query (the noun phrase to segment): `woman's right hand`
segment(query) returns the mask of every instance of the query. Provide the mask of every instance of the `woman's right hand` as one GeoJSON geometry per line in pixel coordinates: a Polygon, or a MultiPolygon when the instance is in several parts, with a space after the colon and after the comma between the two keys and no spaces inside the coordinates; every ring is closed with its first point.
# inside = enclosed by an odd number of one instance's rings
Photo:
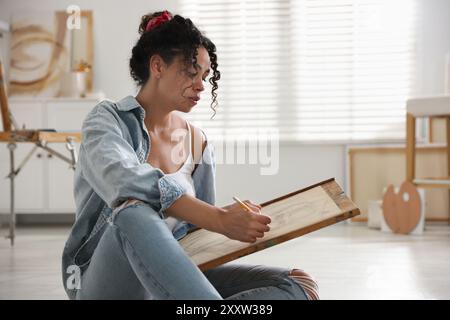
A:
{"type": "Polygon", "coordinates": [[[271,221],[270,217],[260,214],[258,209],[253,206],[250,207],[253,211],[248,211],[239,205],[231,205],[226,207],[222,208],[222,214],[220,215],[221,233],[231,239],[240,241],[253,243],[256,242],[257,238],[261,238],[264,236],[264,232],[268,232],[270,229],[269,224],[271,221]]]}

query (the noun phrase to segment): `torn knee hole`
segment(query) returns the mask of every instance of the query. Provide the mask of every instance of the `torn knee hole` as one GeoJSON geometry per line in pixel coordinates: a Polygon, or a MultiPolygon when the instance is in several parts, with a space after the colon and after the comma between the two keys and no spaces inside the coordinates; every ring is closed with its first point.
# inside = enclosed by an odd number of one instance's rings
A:
{"type": "Polygon", "coordinates": [[[317,283],[311,275],[300,269],[292,269],[289,273],[289,277],[290,277],[302,287],[309,300],[317,300],[319,299],[318,292],[318,287],[317,283]]]}
{"type": "Polygon", "coordinates": [[[142,203],[142,201],[137,199],[129,199],[127,200],[118,206],[113,210],[112,215],[113,217],[121,211],[121,210],[126,208],[130,206],[138,203],[142,203]]]}
{"type": "Polygon", "coordinates": [[[130,199],[126,201],[121,205],[124,205],[124,207],[129,207],[127,206],[133,205],[138,203],[142,203],[142,201],[137,199],[130,199]]]}
{"type": "Polygon", "coordinates": [[[292,269],[289,274],[291,276],[303,276],[308,277],[312,279],[312,276],[305,272],[304,270],[300,269],[292,269]]]}

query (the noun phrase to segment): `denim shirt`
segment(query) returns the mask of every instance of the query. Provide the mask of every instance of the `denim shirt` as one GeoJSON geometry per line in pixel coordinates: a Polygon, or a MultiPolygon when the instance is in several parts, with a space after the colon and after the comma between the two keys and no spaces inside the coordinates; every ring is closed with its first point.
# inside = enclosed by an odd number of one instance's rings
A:
{"type": "MultiPolygon", "coordinates": [[[[75,298],[78,287],[73,277],[78,272],[80,276],[86,269],[93,253],[108,223],[111,222],[113,209],[128,199],[137,199],[148,203],[163,219],[167,217],[165,211],[176,200],[188,191],[175,180],[166,175],[158,168],[154,168],[146,161],[151,149],[149,134],[144,123],[145,110],[133,96],[128,96],[116,103],[106,100],[96,105],[86,117],[82,126],[82,139],[74,179],[74,193],[76,208],[76,218],[64,248],[62,258],[62,276],[65,290],[71,300],[75,298]]],[[[192,175],[197,198],[213,205],[215,204],[215,172],[214,149],[205,137],[207,143],[202,156],[192,175]]],[[[172,232],[178,241],[190,230],[197,226],[184,221],[178,224],[172,232]]]]}

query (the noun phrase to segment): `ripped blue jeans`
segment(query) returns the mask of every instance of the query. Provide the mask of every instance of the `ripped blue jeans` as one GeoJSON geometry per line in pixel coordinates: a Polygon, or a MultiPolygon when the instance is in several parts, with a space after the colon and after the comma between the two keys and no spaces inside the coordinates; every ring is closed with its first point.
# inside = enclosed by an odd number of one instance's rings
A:
{"type": "Polygon", "coordinates": [[[290,276],[290,269],[277,267],[228,263],[202,272],[190,259],[174,237],[162,218],[148,204],[136,203],[125,207],[115,214],[107,227],[95,250],[88,267],[82,274],[80,288],[77,292],[76,299],[202,299],[211,300],[215,299],[244,300],[286,299],[307,300],[308,298],[303,287],[290,276]]]}

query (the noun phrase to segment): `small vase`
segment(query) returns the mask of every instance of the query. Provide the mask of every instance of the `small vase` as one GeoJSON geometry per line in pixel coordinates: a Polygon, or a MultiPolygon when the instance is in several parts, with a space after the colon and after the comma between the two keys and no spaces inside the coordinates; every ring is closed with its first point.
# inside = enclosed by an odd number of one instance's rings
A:
{"type": "Polygon", "coordinates": [[[70,97],[77,98],[86,96],[87,88],[87,73],[79,71],[74,71],[63,74],[61,81],[61,84],[59,96],[62,97],[70,97]]]}

